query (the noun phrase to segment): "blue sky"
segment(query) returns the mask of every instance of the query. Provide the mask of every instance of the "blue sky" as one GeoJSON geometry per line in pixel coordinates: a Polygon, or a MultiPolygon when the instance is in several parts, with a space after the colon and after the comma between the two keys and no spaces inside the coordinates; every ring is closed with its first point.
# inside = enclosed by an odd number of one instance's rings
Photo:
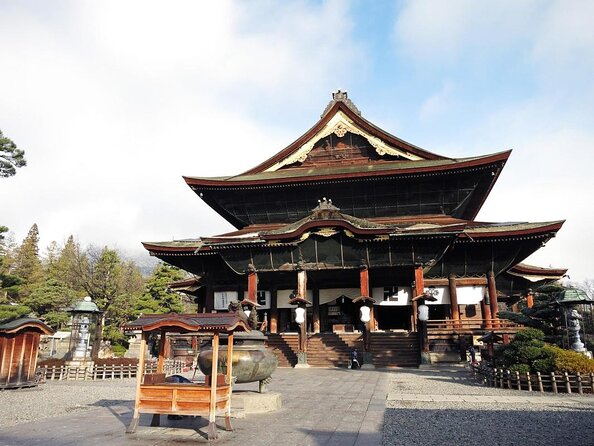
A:
{"type": "Polygon", "coordinates": [[[0,193],[4,204],[0,223],[9,226],[18,242],[34,222],[39,224],[43,245],[75,235],[84,244],[113,245],[134,255],[142,253],[140,240],[165,240],[224,232],[230,227],[196,198],[180,177],[235,174],[250,168],[282,149],[314,124],[336,88],[346,90],[365,117],[384,129],[427,150],[453,157],[475,156],[510,149],[515,150],[478,218],[487,221],[543,221],[568,219],[558,236],[528,261],[543,266],[568,267],[573,281],[593,277],[592,195],[591,152],[594,146],[594,36],[591,30],[594,3],[587,1],[357,1],[251,2],[138,1],[0,1],[0,129],[26,151],[29,164],[14,177],[0,182],[0,193]]]}

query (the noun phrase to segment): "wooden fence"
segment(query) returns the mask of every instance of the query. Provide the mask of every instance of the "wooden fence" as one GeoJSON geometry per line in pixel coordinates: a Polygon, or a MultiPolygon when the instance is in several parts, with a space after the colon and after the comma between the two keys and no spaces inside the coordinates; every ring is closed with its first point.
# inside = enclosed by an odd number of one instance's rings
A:
{"type": "Polygon", "coordinates": [[[427,327],[429,331],[440,331],[444,330],[449,331],[479,330],[490,329],[516,332],[521,326],[510,321],[496,318],[493,319],[465,319],[455,320],[451,319],[437,320],[431,320],[427,321],[427,327]]]}
{"type": "Polygon", "coordinates": [[[477,365],[472,365],[471,367],[475,377],[480,380],[486,385],[499,388],[532,391],[540,392],[565,393],[569,394],[574,393],[580,394],[587,393],[594,393],[594,373],[584,374],[573,374],[554,372],[542,374],[539,372],[534,373],[526,372],[517,372],[501,369],[494,369],[477,365]]]}
{"type": "MultiPolygon", "coordinates": [[[[36,374],[38,381],[42,382],[46,380],[85,380],[136,378],[139,364],[100,365],[96,364],[92,366],[81,367],[65,366],[38,367],[36,374]]],[[[164,362],[164,369],[165,373],[170,374],[182,373],[186,363],[182,361],[169,360],[164,362]]],[[[157,368],[157,362],[148,360],[145,364],[145,373],[155,373],[157,368]]]]}

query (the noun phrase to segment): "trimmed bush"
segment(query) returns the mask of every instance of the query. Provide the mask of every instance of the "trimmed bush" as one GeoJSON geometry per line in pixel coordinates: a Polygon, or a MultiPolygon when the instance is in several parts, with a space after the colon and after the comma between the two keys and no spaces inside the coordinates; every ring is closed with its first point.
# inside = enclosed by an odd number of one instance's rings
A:
{"type": "Polygon", "coordinates": [[[552,345],[548,345],[543,348],[549,352],[553,358],[553,363],[554,370],[558,372],[577,373],[594,373],[594,359],[590,359],[580,353],[570,350],[563,349],[552,345]]]}

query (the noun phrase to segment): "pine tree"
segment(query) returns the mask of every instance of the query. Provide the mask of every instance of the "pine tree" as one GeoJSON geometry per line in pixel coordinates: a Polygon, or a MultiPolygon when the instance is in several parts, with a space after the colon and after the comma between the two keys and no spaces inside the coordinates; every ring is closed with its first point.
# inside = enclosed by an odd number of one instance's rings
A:
{"type": "Polygon", "coordinates": [[[145,291],[139,300],[136,310],[136,314],[147,313],[156,313],[183,312],[184,307],[180,296],[178,293],[170,291],[168,287],[171,282],[184,279],[184,273],[179,269],[166,264],[161,263],[155,269],[153,273],[147,282],[145,291]]]}
{"type": "Polygon", "coordinates": [[[3,135],[2,131],[0,129],[0,177],[9,177],[16,174],[16,168],[18,168],[26,166],[26,160],[24,157],[24,151],[17,148],[16,144],[11,140],[3,135]]]}
{"type": "Polygon", "coordinates": [[[29,295],[31,291],[42,278],[42,271],[41,262],[39,258],[39,233],[37,224],[33,224],[27,235],[20,246],[16,251],[13,267],[13,274],[22,280],[22,284],[18,291],[18,298],[19,300],[29,295]]]}

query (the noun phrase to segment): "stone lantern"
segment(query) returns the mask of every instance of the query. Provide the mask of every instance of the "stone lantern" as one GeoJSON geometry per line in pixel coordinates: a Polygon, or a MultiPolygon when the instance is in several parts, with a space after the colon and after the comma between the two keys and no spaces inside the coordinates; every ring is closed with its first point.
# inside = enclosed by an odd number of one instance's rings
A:
{"type": "Polygon", "coordinates": [[[69,312],[71,315],[71,334],[68,357],[70,358],[69,365],[78,366],[83,366],[92,365],[93,361],[93,353],[94,342],[97,336],[97,327],[99,318],[102,313],[88,295],[81,301],[76,304],[69,312]]]}
{"type": "Polygon", "coordinates": [[[562,307],[565,315],[567,330],[571,349],[584,354],[591,358],[591,352],[588,352],[584,344],[581,340],[580,335],[582,315],[578,312],[578,305],[588,304],[592,305],[594,301],[589,295],[582,290],[574,288],[569,288],[560,292],[555,302],[562,307]]]}

